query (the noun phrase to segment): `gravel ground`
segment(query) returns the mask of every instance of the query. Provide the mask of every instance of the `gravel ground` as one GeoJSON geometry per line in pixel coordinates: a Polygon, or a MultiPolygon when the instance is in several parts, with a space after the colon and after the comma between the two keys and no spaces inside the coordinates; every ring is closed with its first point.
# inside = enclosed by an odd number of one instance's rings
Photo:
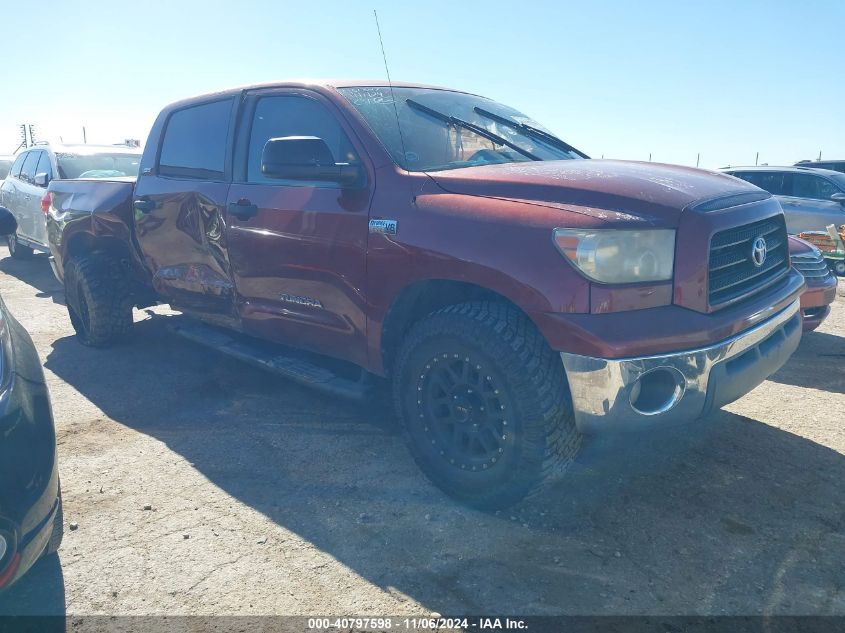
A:
{"type": "Polygon", "coordinates": [[[0,613],[117,614],[395,614],[455,613],[584,614],[845,614],[845,429],[845,298],[839,296],[831,316],[818,332],[806,335],[797,354],[779,373],[736,404],[684,429],[590,441],[570,475],[538,498],[502,514],[484,514],[457,505],[438,492],[416,469],[385,409],[337,402],[183,340],[166,329],[167,310],[138,312],[129,342],[112,350],[88,350],[74,340],[60,290],[43,255],[29,262],[12,261],[1,249],[0,290],[11,311],[30,332],[44,364],[56,418],[67,531],[59,556],[42,560],[23,581],[0,598],[0,613]]]}

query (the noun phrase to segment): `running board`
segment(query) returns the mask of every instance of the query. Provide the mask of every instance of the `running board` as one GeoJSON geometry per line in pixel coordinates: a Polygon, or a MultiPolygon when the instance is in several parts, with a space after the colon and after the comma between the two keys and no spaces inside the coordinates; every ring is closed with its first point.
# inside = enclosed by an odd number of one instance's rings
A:
{"type": "Polygon", "coordinates": [[[280,346],[236,333],[230,332],[200,323],[190,321],[186,323],[170,324],[169,328],[175,333],[187,339],[213,349],[223,354],[272,372],[297,383],[335,396],[358,401],[364,400],[368,396],[370,384],[368,371],[361,369],[361,377],[357,380],[345,378],[303,356],[316,357],[316,355],[291,351],[290,356],[280,352],[280,346]]]}

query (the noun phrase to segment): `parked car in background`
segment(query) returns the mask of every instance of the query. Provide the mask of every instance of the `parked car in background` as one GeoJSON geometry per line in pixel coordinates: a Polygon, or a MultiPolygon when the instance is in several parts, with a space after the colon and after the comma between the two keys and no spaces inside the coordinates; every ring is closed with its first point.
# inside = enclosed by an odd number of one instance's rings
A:
{"type": "Polygon", "coordinates": [[[802,293],[800,302],[804,332],[814,330],[823,322],[830,312],[830,306],[836,298],[837,280],[828,267],[820,250],[810,243],[794,236],[789,236],[789,250],[792,266],[804,276],[806,283],[806,290],[802,293]]]}
{"type": "Polygon", "coordinates": [[[815,161],[803,160],[795,164],[795,166],[830,170],[845,173],[845,160],[821,160],[815,161]]]}
{"type": "Polygon", "coordinates": [[[722,171],[751,183],[776,196],[782,207],[785,214],[788,233],[794,235],[806,231],[823,231],[828,224],[845,225],[845,174],[829,170],[813,169],[805,167],[766,167],[743,167],[727,168],[722,171]]]}
{"type": "Polygon", "coordinates": [[[17,233],[6,237],[11,257],[28,259],[34,251],[49,251],[44,216],[47,207],[44,198],[48,184],[54,178],[72,179],[83,178],[107,178],[137,176],[141,150],[124,146],[60,145],[37,143],[17,155],[5,180],[0,185],[0,204],[9,209],[17,220],[17,233]]]}
{"type": "Polygon", "coordinates": [[[6,178],[8,174],[15,159],[14,156],[6,156],[0,155],[0,183],[6,178]]]}
{"type": "MultiPolygon", "coordinates": [[[[0,297],[0,591],[4,590],[21,577],[40,557],[56,553],[62,540],[63,520],[59,475],[57,467],[55,430],[50,401],[39,357],[29,335],[12,316],[0,297]]],[[[16,229],[15,219],[7,209],[0,207],[0,236],[13,235],[16,229]]]]}
{"type": "Polygon", "coordinates": [[[582,432],[622,431],[695,420],[749,392],[784,364],[801,341],[799,299],[805,280],[790,266],[783,212],[774,197],[736,178],[681,166],[591,159],[520,112],[492,100],[458,91],[405,84],[389,86],[355,81],[330,84],[284,83],[235,89],[182,101],[163,109],[151,130],[137,180],[54,180],[50,185],[49,236],[55,271],[64,282],[69,317],[81,343],[97,348],[115,344],[133,324],[132,309],[162,301],[206,323],[182,319],[173,326],[195,341],[325,391],[363,398],[374,375],[389,377],[410,450],[421,469],[448,494],[476,507],[493,508],[516,503],[569,465],[580,449],[582,432]]]}

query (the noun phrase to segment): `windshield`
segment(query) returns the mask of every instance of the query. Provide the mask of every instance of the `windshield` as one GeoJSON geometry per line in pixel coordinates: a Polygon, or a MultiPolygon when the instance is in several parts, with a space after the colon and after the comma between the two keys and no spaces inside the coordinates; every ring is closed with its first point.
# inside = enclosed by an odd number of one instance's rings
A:
{"type": "Polygon", "coordinates": [[[379,86],[339,88],[339,92],[360,112],[398,165],[410,171],[433,171],[480,165],[538,160],[553,160],[587,158],[584,154],[558,139],[542,126],[517,110],[482,97],[452,91],[422,88],[394,88],[379,86]],[[397,127],[397,113],[402,135],[397,127]]]}
{"type": "Polygon", "coordinates": [[[5,159],[0,159],[0,180],[4,180],[7,176],[14,161],[5,159]]]}
{"type": "Polygon", "coordinates": [[[129,176],[137,178],[141,154],[114,153],[88,154],[58,153],[57,157],[59,176],[64,179],[89,178],[108,178],[129,176]]]}

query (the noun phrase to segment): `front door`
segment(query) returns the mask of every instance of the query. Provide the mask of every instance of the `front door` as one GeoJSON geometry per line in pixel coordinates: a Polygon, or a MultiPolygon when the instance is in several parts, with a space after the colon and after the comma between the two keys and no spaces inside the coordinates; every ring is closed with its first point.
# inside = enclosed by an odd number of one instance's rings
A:
{"type": "Polygon", "coordinates": [[[805,173],[795,173],[793,177],[793,197],[788,199],[785,209],[787,217],[787,228],[790,233],[796,233],[804,231],[824,231],[827,225],[833,224],[837,227],[845,222],[845,208],[838,202],[831,199],[834,194],[843,192],[835,184],[826,178],[817,175],[805,173]]]}
{"type": "Polygon", "coordinates": [[[327,142],[336,162],[360,162],[364,154],[330,102],[307,90],[278,90],[255,91],[248,96],[235,156],[235,177],[229,191],[226,222],[229,259],[238,297],[242,327],[247,333],[318,352],[323,352],[361,364],[366,363],[365,284],[369,202],[372,190],[372,176],[361,186],[348,190],[335,183],[274,180],[261,173],[261,152],[268,139],[291,136],[316,136],[327,142]]]}
{"type": "Polygon", "coordinates": [[[170,114],[164,130],[158,163],[150,174],[141,174],[136,185],[133,208],[138,242],[157,292],[176,309],[186,311],[206,320],[229,325],[237,322],[234,304],[234,289],[226,256],[223,225],[223,214],[229,188],[227,162],[230,146],[230,127],[235,99],[229,98],[186,107],[170,114]]]}

